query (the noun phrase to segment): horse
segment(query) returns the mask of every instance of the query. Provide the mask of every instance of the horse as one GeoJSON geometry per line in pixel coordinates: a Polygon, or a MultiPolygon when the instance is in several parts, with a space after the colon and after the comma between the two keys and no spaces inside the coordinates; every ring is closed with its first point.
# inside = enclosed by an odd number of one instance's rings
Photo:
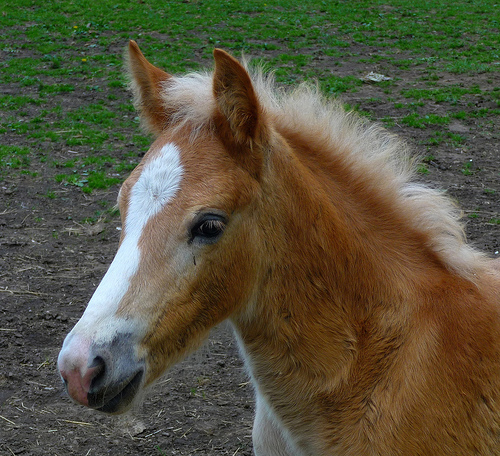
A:
{"type": "Polygon", "coordinates": [[[117,253],[80,319],[64,340],[57,366],[70,397],[79,404],[110,414],[125,412],[141,399],[144,390],[173,365],[202,344],[212,327],[226,320],[230,322],[255,391],[256,408],[252,439],[256,456],[500,455],[500,264],[466,243],[458,208],[444,193],[416,182],[412,154],[403,140],[345,110],[340,102],[323,97],[316,85],[302,84],[290,91],[276,86],[272,77],[218,49],[214,50],[214,71],[175,77],[149,63],[134,41],[130,41],[126,58],[134,100],[144,127],[156,137],[148,152],[119,189],[118,201],[123,227],[117,253]]]}

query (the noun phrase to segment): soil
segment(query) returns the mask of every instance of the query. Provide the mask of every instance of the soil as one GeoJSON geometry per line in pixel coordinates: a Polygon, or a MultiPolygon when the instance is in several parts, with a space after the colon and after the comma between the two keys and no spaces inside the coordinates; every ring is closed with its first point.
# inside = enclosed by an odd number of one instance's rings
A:
{"type": "MultiPolygon", "coordinates": [[[[17,173],[0,178],[0,455],[192,455],[252,455],[251,431],[254,409],[252,388],[246,375],[229,327],[225,324],[215,329],[203,348],[167,373],[146,395],[142,404],[129,415],[116,417],[99,414],[73,404],[65,393],[56,369],[57,355],[65,335],[76,322],[114,255],[119,235],[119,218],[110,216],[88,223],[80,222],[102,208],[102,201],[115,203],[118,187],[86,194],[78,188],[57,184],[53,178],[59,171],[46,163],[34,163],[38,175],[34,177],[17,173]],[[47,191],[54,191],[57,198],[47,198],[47,191]]],[[[408,127],[398,122],[404,114],[394,109],[394,102],[409,102],[399,94],[402,88],[427,88],[422,78],[426,64],[405,70],[392,65],[369,67],[358,62],[361,57],[375,51],[364,48],[334,64],[315,52],[309,68],[321,74],[328,71],[340,75],[362,76],[370,71],[386,74],[396,80],[391,95],[379,84],[364,84],[355,92],[343,96],[345,101],[371,113],[373,119],[394,118],[395,124],[391,129],[425,155],[429,140],[436,131],[455,132],[464,138],[460,145],[445,141],[431,148],[432,158],[427,161],[428,172],[419,178],[447,191],[463,208],[467,220],[466,231],[471,242],[491,256],[500,256],[500,226],[494,221],[500,219],[500,120],[498,116],[474,117],[453,121],[449,125],[422,129],[408,127]],[[471,162],[472,174],[461,172],[466,162],[471,162]]],[[[85,96],[101,97],[108,103],[122,103],[128,101],[129,93],[94,80],[103,90],[94,94],[78,89],[68,94],[55,94],[49,102],[66,108],[83,105],[85,96]],[[114,102],[107,99],[110,91],[118,98],[114,102]]],[[[36,144],[33,140],[13,132],[3,134],[2,143],[40,148],[55,157],[86,156],[89,146],[68,147],[58,142],[36,144]]],[[[499,85],[498,72],[464,76],[440,72],[438,85],[463,84],[468,87],[475,84],[485,91],[499,85]]],[[[461,98],[452,110],[469,112],[491,107],[492,100],[471,94],[461,98]]],[[[444,114],[451,106],[427,102],[418,112],[444,114]]],[[[133,144],[115,142],[109,154],[117,156],[135,150],[133,144]]],[[[6,93],[20,91],[19,87],[7,85],[1,89],[6,93]]],[[[127,131],[125,136],[138,133],[127,131]]]]}

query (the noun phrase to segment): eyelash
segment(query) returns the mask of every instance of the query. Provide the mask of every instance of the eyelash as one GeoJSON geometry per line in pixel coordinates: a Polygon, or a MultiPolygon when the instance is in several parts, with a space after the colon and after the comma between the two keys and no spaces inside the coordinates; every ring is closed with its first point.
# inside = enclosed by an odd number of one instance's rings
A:
{"type": "Polygon", "coordinates": [[[196,240],[200,241],[202,243],[208,244],[215,243],[222,235],[226,227],[226,222],[224,218],[216,214],[204,214],[195,221],[190,231],[190,243],[196,240]]]}

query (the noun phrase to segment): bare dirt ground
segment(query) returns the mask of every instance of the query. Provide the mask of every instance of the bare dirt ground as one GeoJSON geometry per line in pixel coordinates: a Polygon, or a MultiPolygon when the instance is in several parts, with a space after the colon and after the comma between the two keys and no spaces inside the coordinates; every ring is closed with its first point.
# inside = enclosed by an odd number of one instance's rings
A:
{"type": "MultiPolygon", "coordinates": [[[[119,235],[119,217],[109,217],[86,225],[80,221],[95,214],[103,200],[115,201],[119,187],[86,195],[78,188],[56,184],[53,177],[58,171],[47,164],[37,163],[37,177],[15,174],[0,178],[0,455],[192,455],[252,455],[251,428],[253,416],[253,394],[229,328],[224,325],[215,329],[205,347],[169,372],[146,396],[143,404],[126,417],[111,417],[95,413],[72,403],[66,395],[56,369],[57,354],[65,335],[76,322],[114,255],[119,235]],[[56,198],[46,198],[49,190],[55,191],[56,198]]],[[[327,71],[359,77],[371,70],[395,77],[395,86],[390,95],[378,84],[365,84],[357,91],[342,97],[348,102],[370,112],[375,120],[389,116],[394,119],[393,131],[407,139],[417,151],[423,151],[436,130],[459,133],[464,139],[459,146],[447,141],[432,147],[432,158],[428,162],[429,173],[420,178],[448,191],[464,209],[468,236],[471,242],[491,256],[497,256],[500,249],[500,225],[493,221],[500,219],[500,150],[498,117],[474,117],[453,121],[448,125],[421,129],[404,126],[399,121],[402,114],[394,109],[394,103],[400,100],[407,103],[399,94],[402,87],[426,87],[421,77],[426,65],[405,70],[392,66],[368,68],[352,55],[334,67],[318,56],[312,59],[311,66],[321,72],[327,71]],[[470,174],[462,171],[466,162],[472,162],[470,174]]],[[[439,73],[439,85],[476,84],[484,91],[499,85],[498,73],[467,76],[439,73]]],[[[467,95],[459,100],[453,110],[471,112],[492,104],[481,96],[467,95]]],[[[70,94],[54,95],[52,103],[77,106],[82,93],[77,90],[70,94]]],[[[36,144],[56,157],[67,156],[69,148],[59,142],[36,144]]],[[[5,144],[22,145],[34,142],[8,131],[1,140],[5,144]]],[[[427,101],[418,111],[442,114],[450,107],[427,101]]],[[[117,143],[110,154],[117,156],[133,150],[133,145],[117,143]]],[[[107,88],[119,97],[114,103],[124,102],[130,96],[124,90],[107,88]]],[[[84,156],[89,150],[80,145],[72,151],[84,156]]],[[[370,51],[362,48],[359,55],[370,51]]],[[[13,92],[17,87],[4,87],[13,92]]],[[[105,97],[106,92],[95,96],[105,97]]]]}

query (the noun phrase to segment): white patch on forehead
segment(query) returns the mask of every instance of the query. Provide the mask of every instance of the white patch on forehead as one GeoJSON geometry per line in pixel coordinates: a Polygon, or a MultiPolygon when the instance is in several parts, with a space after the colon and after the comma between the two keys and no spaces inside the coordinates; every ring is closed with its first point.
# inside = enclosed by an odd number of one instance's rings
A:
{"type": "Polygon", "coordinates": [[[127,216],[125,223],[125,230],[128,236],[134,236],[140,235],[144,226],[150,218],[158,213],[170,199],[174,196],[178,189],[183,171],[181,166],[178,148],[174,144],[170,143],[162,147],[159,155],[146,164],[138,180],[133,187],[131,191],[127,216]]]}
{"type": "Polygon", "coordinates": [[[145,165],[138,179],[132,188],[129,197],[127,213],[124,225],[125,236],[115,257],[107,272],[92,297],[82,317],[70,334],[76,331],[92,334],[99,331],[97,323],[106,318],[106,334],[100,334],[99,340],[106,339],[111,339],[119,328],[111,327],[116,325],[108,318],[113,316],[118,308],[119,304],[129,288],[130,280],[138,270],[141,255],[138,244],[144,228],[148,221],[160,211],[175,195],[179,189],[183,173],[183,169],[180,160],[180,152],[176,145],[169,143],[162,147],[158,155],[145,165]]]}

